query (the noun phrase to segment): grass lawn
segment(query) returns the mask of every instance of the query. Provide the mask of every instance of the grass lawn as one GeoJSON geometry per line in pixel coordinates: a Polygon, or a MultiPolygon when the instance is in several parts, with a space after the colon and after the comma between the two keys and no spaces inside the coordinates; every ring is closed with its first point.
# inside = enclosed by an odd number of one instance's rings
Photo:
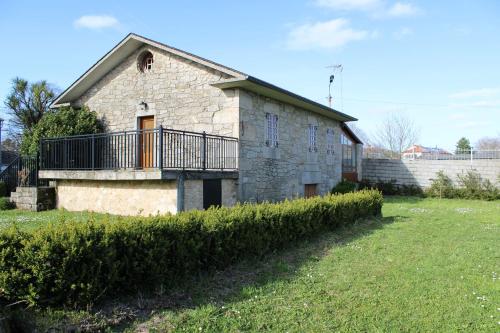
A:
{"type": "Polygon", "coordinates": [[[24,211],[15,209],[16,210],[10,210],[0,211],[0,230],[7,228],[15,224],[19,229],[29,231],[41,227],[50,223],[58,224],[67,221],[71,221],[82,222],[87,221],[90,219],[98,220],[109,219],[116,219],[120,217],[107,214],[102,214],[86,212],[70,212],[62,210],[55,210],[39,212],[24,211]]]}
{"type": "Polygon", "coordinates": [[[386,198],[382,219],[361,222],[352,227],[314,237],[261,259],[241,262],[223,271],[203,274],[168,291],[158,289],[155,294],[134,296],[120,301],[112,300],[91,314],[87,312],[54,312],[50,315],[60,321],[83,321],[88,325],[98,328],[113,322],[121,322],[121,326],[114,326],[113,330],[151,332],[241,332],[245,331],[306,332],[359,331],[367,332],[420,331],[500,332],[500,203],[462,200],[402,198],[386,198]]]}

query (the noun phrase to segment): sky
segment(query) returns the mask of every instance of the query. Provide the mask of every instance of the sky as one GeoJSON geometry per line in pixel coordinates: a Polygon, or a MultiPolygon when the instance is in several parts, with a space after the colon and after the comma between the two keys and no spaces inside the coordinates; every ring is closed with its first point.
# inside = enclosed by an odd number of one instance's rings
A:
{"type": "MultiPolygon", "coordinates": [[[[334,108],[358,118],[357,126],[373,137],[384,118],[398,112],[412,119],[420,131],[419,145],[452,149],[460,137],[465,136],[474,144],[482,136],[500,136],[500,1],[494,1],[297,0],[209,1],[116,1],[112,0],[60,1],[4,1],[0,2],[0,36],[2,48],[0,55],[0,97],[3,101],[8,94],[14,77],[21,77],[31,81],[46,80],[62,91],[130,32],[136,33],[223,64],[259,78],[321,103],[327,104],[329,76],[335,74],[332,91],[334,108]],[[329,66],[342,64],[342,72],[329,66]]],[[[8,118],[2,105],[2,118],[8,118]]]]}

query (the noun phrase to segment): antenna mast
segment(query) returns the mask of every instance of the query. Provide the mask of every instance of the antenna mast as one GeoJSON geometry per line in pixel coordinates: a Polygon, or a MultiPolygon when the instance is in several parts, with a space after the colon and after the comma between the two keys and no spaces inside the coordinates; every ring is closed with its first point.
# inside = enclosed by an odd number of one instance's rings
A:
{"type": "Polygon", "coordinates": [[[332,65],[325,67],[331,69],[332,69],[332,75],[330,75],[329,87],[329,91],[328,100],[330,109],[332,107],[332,103],[331,86],[335,77],[335,74],[338,73],[340,74],[340,87],[341,107],[343,111],[343,74],[342,76],[343,69],[343,65],[341,64],[334,64],[336,65],[332,65]]]}

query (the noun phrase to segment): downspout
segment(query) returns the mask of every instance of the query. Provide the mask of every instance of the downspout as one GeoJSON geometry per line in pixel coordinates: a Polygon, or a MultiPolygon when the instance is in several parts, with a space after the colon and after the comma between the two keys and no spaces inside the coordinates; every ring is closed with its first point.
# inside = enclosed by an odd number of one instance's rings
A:
{"type": "Polygon", "coordinates": [[[180,172],[180,173],[177,179],[177,212],[181,212],[185,210],[184,197],[185,199],[185,183],[184,185],[185,180],[185,176],[184,172],[180,172]]]}

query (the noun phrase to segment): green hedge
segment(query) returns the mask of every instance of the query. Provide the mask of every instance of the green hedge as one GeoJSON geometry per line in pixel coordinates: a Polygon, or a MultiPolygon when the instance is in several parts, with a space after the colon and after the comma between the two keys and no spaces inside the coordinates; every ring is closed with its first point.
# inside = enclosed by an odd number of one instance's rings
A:
{"type": "Polygon", "coordinates": [[[366,190],[360,192],[296,200],[279,203],[247,204],[234,207],[188,212],[175,215],[143,218],[137,217],[105,222],[70,222],[54,225],[29,233],[13,228],[0,233],[0,289],[3,298],[12,301],[24,300],[34,305],[85,305],[96,301],[105,294],[128,293],[148,286],[177,280],[185,274],[209,267],[223,267],[239,258],[261,255],[319,231],[353,223],[355,220],[380,214],[383,200],[379,191],[366,190]]]}

